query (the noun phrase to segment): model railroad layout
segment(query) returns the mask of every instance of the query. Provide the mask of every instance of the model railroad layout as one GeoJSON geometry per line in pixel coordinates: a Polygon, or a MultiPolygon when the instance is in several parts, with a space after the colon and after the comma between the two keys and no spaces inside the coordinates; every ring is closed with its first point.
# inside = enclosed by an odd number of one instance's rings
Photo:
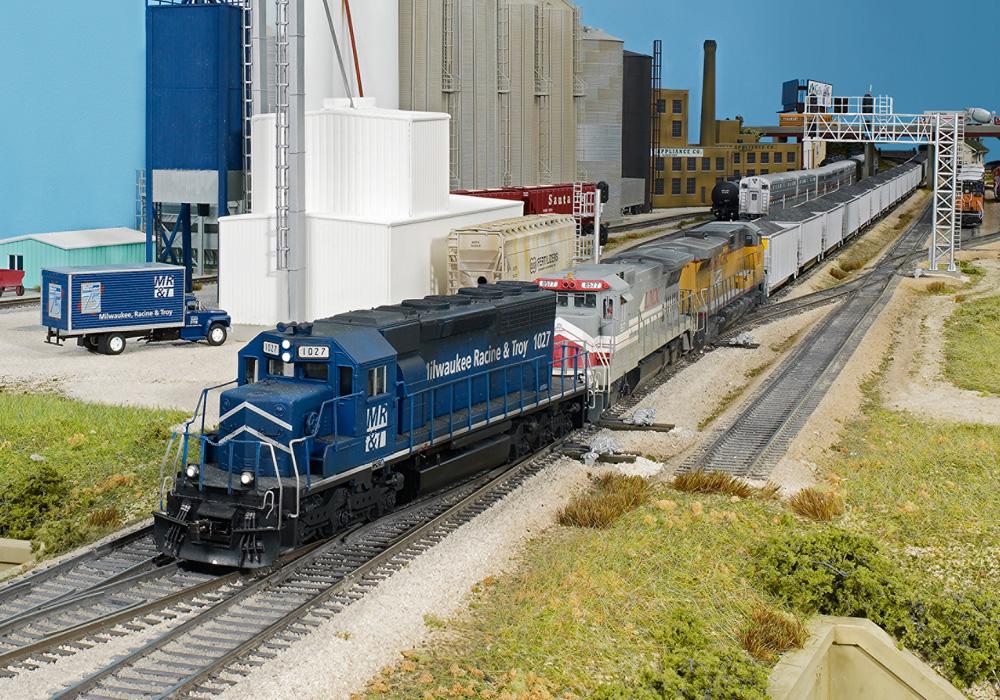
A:
{"type": "MultiPolygon", "coordinates": [[[[0,665],[8,676],[153,624],[163,624],[151,643],[82,679],[53,698],[168,697],[197,690],[211,692],[233,683],[232,676],[218,677],[227,668],[237,676],[246,672],[233,664],[256,665],[336,613],[443,536],[486,508],[553,460],[532,455],[510,467],[503,467],[438,495],[419,500],[376,521],[283,557],[273,566],[249,572],[188,570],[154,552],[147,528],[0,589],[0,665]]],[[[823,340],[821,334],[863,327],[853,335],[855,345],[885,301],[899,270],[912,259],[914,249],[927,235],[926,215],[903,235],[876,271],[843,287],[780,304],[790,314],[792,307],[843,300],[757,392],[724,433],[745,446],[748,438],[736,426],[765,395],[778,395],[782,378],[801,375],[800,364],[809,344],[841,346],[843,342],[823,340]]],[[[700,449],[684,468],[711,468],[759,478],[808,414],[853,346],[849,343],[841,356],[813,361],[812,373],[820,375],[778,401],[799,411],[763,433],[755,461],[735,465],[720,458],[722,438],[700,449]]],[[[622,415],[674,372],[668,372],[614,407],[611,413],[622,415]]],[[[570,434],[575,442],[597,432],[591,424],[570,434]]]]}

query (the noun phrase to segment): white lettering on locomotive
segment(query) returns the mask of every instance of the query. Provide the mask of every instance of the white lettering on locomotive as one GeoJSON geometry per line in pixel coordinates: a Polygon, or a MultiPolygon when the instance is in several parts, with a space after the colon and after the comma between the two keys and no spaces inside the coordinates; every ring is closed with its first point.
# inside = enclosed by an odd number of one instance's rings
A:
{"type": "Polygon", "coordinates": [[[387,427],[388,423],[388,411],[386,405],[381,405],[368,408],[367,413],[367,433],[372,431],[387,427]]]}
{"type": "Polygon", "coordinates": [[[269,341],[263,341],[263,352],[266,354],[278,356],[280,352],[280,347],[277,342],[269,341]]]}

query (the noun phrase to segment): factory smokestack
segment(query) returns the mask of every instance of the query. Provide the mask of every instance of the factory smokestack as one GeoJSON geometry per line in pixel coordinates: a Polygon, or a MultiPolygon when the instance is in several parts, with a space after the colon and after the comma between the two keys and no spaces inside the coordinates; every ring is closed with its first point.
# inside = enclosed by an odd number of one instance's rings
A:
{"type": "Polygon", "coordinates": [[[715,92],[715,63],[716,41],[707,39],[704,43],[704,58],[700,140],[700,146],[716,146],[715,92]]]}

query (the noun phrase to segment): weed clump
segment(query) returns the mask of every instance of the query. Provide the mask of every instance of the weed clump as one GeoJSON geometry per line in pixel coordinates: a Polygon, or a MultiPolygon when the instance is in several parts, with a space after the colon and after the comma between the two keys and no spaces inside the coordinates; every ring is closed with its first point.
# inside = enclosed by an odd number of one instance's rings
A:
{"type": "Polygon", "coordinates": [[[31,548],[33,552],[45,551],[48,555],[55,555],[81,546],[90,541],[95,533],[92,528],[79,526],[65,519],[49,520],[38,528],[31,539],[31,548]]]}
{"type": "Polygon", "coordinates": [[[926,292],[933,293],[950,292],[952,291],[943,280],[936,280],[927,283],[924,288],[926,292]]]}
{"type": "Polygon", "coordinates": [[[7,486],[0,490],[0,537],[19,539],[31,539],[42,522],[61,507],[70,490],[68,479],[50,465],[42,463],[34,467],[30,473],[21,472],[16,474],[7,486]]]}
{"type": "Polygon", "coordinates": [[[830,521],[844,514],[845,510],[844,500],[840,494],[830,491],[823,491],[812,488],[807,488],[799,491],[790,498],[788,504],[792,511],[801,516],[820,521],[830,521]]]}
{"type": "Polygon", "coordinates": [[[610,474],[597,478],[593,491],[576,498],[558,513],[558,522],[563,525],[580,527],[607,528],[620,516],[635,509],[647,499],[652,487],[643,477],[617,474],[610,474]]]}
{"type": "Polygon", "coordinates": [[[849,276],[849,273],[838,266],[833,266],[829,268],[829,274],[837,280],[842,280],[849,276]]]}
{"type": "Polygon", "coordinates": [[[854,271],[862,269],[866,263],[865,259],[857,257],[850,257],[838,262],[839,267],[844,271],[848,273],[854,271]]]}
{"type": "Polygon", "coordinates": [[[753,549],[751,553],[756,563],[757,575],[765,590],[778,601],[802,613],[862,617],[872,620],[905,645],[939,666],[947,677],[958,686],[973,685],[1000,671],[1000,598],[987,592],[927,597],[920,595],[868,538],[835,529],[826,529],[802,535],[784,534],[770,538],[753,549]]]}
{"type": "Polygon", "coordinates": [[[655,645],[662,647],[662,656],[657,668],[644,671],[635,681],[618,681],[600,688],[593,697],[597,700],[699,700],[703,698],[731,698],[737,700],[764,700],[767,696],[768,677],[766,669],[741,652],[720,653],[715,642],[706,634],[698,615],[682,607],[672,615],[662,632],[654,634],[655,645]]]}
{"type": "Polygon", "coordinates": [[[752,609],[747,625],[741,630],[740,639],[743,647],[755,658],[763,662],[771,662],[777,655],[793,649],[802,648],[808,636],[805,628],[796,617],[787,615],[769,606],[759,605],[752,609]]]}
{"type": "Polygon", "coordinates": [[[691,472],[686,472],[676,475],[671,485],[673,489],[688,493],[720,494],[733,495],[743,498],[753,498],[770,499],[775,497],[779,487],[775,484],[769,483],[762,487],[756,487],[740,479],[719,471],[706,471],[701,469],[691,472]]]}

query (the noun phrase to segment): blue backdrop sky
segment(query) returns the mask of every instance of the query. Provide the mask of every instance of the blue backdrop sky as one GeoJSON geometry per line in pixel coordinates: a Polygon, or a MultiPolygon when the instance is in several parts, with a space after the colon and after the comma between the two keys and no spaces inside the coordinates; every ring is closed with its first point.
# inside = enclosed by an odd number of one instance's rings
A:
{"type": "MultiPolygon", "coordinates": [[[[861,96],[872,86],[873,93],[892,96],[896,113],[921,113],[927,110],[956,110],[973,106],[1000,112],[1000,82],[996,52],[991,37],[1000,25],[1000,5],[993,3],[955,4],[942,0],[843,0],[823,3],[798,0],[767,0],[757,1],[579,0],[584,22],[623,40],[628,50],[652,55],[654,39],[662,40],[662,86],[690,90],[692,140],[699,133],[703,48],[706,38],[717,41],[716,74],[716,118],[743,116],[746,124],[775,124],[781,105],[781,83],[794,78],[811,79],[832,83],[835,96],[861,96]]],[[[991,160],[1000,157],[1000,139],[987,139],[991,160]]]]}

